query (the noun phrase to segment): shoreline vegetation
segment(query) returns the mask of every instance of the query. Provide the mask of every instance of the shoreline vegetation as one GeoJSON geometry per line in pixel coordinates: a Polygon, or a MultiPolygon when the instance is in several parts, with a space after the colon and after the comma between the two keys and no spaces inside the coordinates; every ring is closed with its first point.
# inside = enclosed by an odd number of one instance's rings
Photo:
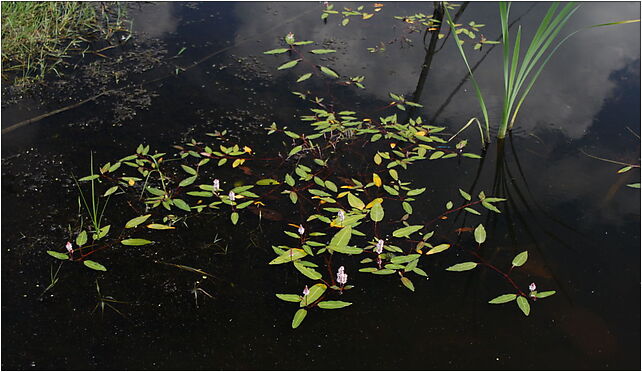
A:
{"type": "Polygon", "coordinates": [[[95,54],[115,46],[110,40],[116,36],[119,43],[129,40],[131,23],[124,19],[126,12],[124,5],[116,2],[103,3],[85,2],[25,2],[3,1],[1,4],[2,16],[2,71],[3,79],[7,79],[17,84],[32,82],[40,80],[52,72],[60,77],[62,68],[72,57],[83,56],[88,53],[95,54]],[[107,45],[99,50],[92,50],[93,43],[100,40],[107,41],[107,45]]]}

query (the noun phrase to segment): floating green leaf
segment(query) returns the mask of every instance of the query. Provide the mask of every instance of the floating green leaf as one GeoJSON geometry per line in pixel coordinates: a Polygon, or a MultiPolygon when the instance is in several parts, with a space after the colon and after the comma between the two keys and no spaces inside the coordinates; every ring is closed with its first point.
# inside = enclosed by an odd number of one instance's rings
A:
{"type": "Polygon", "coordinates": [[[304,275],[309,278],[313,280],[317,280],[321,278],[322,276],[320,273],[313,269],[306,267],[298,261],[295,261],[294,264],[295,268],[304,275]]]}
{"type": "Polygon", "coordinates": [[[143,215],[132,219],[127,222],[125,226],[125,228],[132,228],[136,227],[146,221],[151,215],[152,214],[146,214],[148,215],[143,215]]]}
{"type": "Polygon", "coordinates": [[[327,286],[321,283],[318,283],[309,288],[309,294],[304,296],[300,303],[300,307],[302,307],[310,305],[320,298],[326,290],[327,286]]]}
{"type": "Polygon", "coordinates": [[[176,199],[172,199],[173,204],[180,209],[190,212],[190,207],[186,202],[181,199],[175,198],[176,199]]]}
{"type": "Polygon", "coordinates": [[[414,286],[411,280],[406,277],[401,277],[401,280],[402,284],[412,291],[414,292],[415,290],[414,286]]]}
{"type": "Polygon", "coordinates": [[[336,50],[330,49],[313,49],[315,50],[310,50],[310,53],[317,54],[325,54],[332,53],[336,52],[336,50]]]}
{"type": "Polygon", "coordinates": [[[382,221],[384,216],[384,210],[381,204],[382,203],[377,203],[375,204],[374,204],[370,211],[370,217],[373,221],[378,222],[382,221]]]}
{"type": "Polygon", "coordinates": [[[529,315],[530,311],[530,305],[527,299],[523,296],[519,296],[518,298],[517,296],[517,302],[518,306],[523,313],[527,316],[529,315]]]}
{"type": "Polygon", "coordinates": [[[106,191],[103,196],[108,196],[114,193],[118,190],[118,186],[113,186],[106,191]]]}
{"type": "Polygon", "coordinates": [[[291,149],[289,153],[288,152],[288,157],[289,157],[299,152],[303,149],[303,147],[302,145],[298,145],[291,149]]]}
{"type": "Polygon", "coordinates": [[[304,250],[296,248],[291,248],[283,253],[278,257],[269,262],[270,265],[281,264],[291,262],[306,256],[308,254],[304,250]]]}
{"type": "Polygon", "coordinates": [[[295,180],[293,178],[290,174],[286,174],[285,177],[285,183],[291,186],[294,186],[295,182],[295,180]]]}
{"type": "Polygon", "coordinates": [[[292,321],[292,328],[295,329],[299,326],[306,316],[307,314],[307,310],[305,309],[299,309],[295,314],[292,321]]]}
{"type": "Polygon", "coordinates": [[[278,70],[288,69],[293,67],[297,65],[300,61],[302,59],[297,59],[285,63],[279,66],[277,69],[278,70]]]}
{"type": "Polygon", "coordinates": [[[537,298],[539,299],[548,297],[555,294],[557,292],[555,291],[545,291],[543,292],[538,292],[536,295],[537,298]]]}
{"type": "Polygon", "coordinates": [[[107,271],[106,267],[94,261],[88,260],[83,261],[83,262],[85,266],[91,269],[99,271],[107,271]]]}
{"type": "Polygon", "coordinates": [[[432,248],[427,252],[426,251],[426,255],[429,255],[439,253],[444,251],[450,248],[450,244],[440,244],[432,248]]]}
{"type": "Polygon", "coordinates": [[[353,304],[349,302],[339,301],[322,301],[317,304],[318,308],[325,309],[338,309],[346,307],[351,305],[353,304]]]}
{"type": "Polygon", "coordinates": [[[158,230],[162,230],[175,229],[175,227],[161,224],[149,224],[145,227],[152,229],[158,230]]]}
{"type": "Polygon", "coordinates": [[[468,201],[472,200],[471,199],[471,195],[460,189],[459,188],[459,192],[464,199],[468,201]]]}
{"type": "Polygon", "coordinates": [[[631,184],[627,184],[626,186],[628,187],[640,189],[641,185],[641,183],[633,183],[631,184]]]}
{"type": "Polygon", "coordinates": [[[297,82],[301,82],[306,80],[310,78],[312,75],[312,73],[306,73],[302,75],[297,79],[297,82]]]}
{"type": "Polygon", "coordinates": [[[388,269],[382,269],[374,271],[371,273],[378,275],[388,275],[396,273],[396,270],[388,269]]]}
{"type": "Polygon", "coordinates": [[[365,203],[360,199],[353,194],[352,193],[348,193],[347,196],[349,204],[354,208],[361,210],[365,207],[365,203]]]}
{"type": "Polygon", "coordinates": [[[263,54],[272,55],[277,54],[281,54],[286,52],[290,49],[286,48],[280,48],[276,49],[270,50],[263,52],[263,54]]]}
{"type": "Polygon", "coordinates": [[[45,251],[51,256],[57,259],[62,260],[68,260],[69,258],[69,256],[65,253],[58,252],[49,250],[45,251]]]}
{"type": "Polygon", "coordinates": [[[230,216],[231,222],[235,225],[236,225],[239,219],[239,215],[238,212],[232,212],[230,216]]]}
{"type": "Polygon", "coordinates": [[[320,66],[320,70],[327,75],[328,75],[335,78],[339,78],[339,76],[336,72],[329,68],[324,66],[320,66]]]}
{"type": "Polygon", "coordinates": [[[186,172],[191,175],[197,175],[197,171],[193,168],[186,165],[181,165],[182,169],[186,172]]]}
{"type": "Polygon", "coordinates": [[[442,151],[434,151],[429,158],[431,160],[437,159],[442,157],[442,156],[446,154],[442,151]]]}
{"type": "Polygon", "coordinates": [[[517,298],[517,294],[505,294],[494,298],[488,302],[491,304],[501,304],[513,301],[517,298]]]}
{"type": "Polygon", "coordinates": [[[192,184],[196,181],[197,177],[198,176],[192,176],[182,180],[179,184],[180,187],[184,187],[188,186],[192,184]]]}
{"type": "Polygon", "coordinates": [[[84,245],[87,241],[88,240],[87,233],[85,230],[82,230],[78,235],[76,239],[76,243],[79,247],[84,245]]]}
{"type": "Polygon", "coordinates": [[[294,302],[298,303],[301,301],[302,297],[302,296],[294,294],[276,294],[276,297],[284,301],[290,302],[294,302]]]}
{"type": "Polygon", "coordinates": [[[154,242],[145,239],[137,238],[128,238],[130,239],[125,239],[120,242],[121,244],[129,246],[140,246],[150,244],[154,242]]]}
{"type": "Polygon", "coordinates": [[[449,267],[445,270],[449,271],[453,271],[457,272],[466,271],[473,269],[477,266],[477,263],[473,262],[463,262],[449,267]]]}
{"type": "Polygon", "coordinates": [[[420,257],[420,254],[409,254],[411,255],[399,256],[393,257],[390,261],[391,263],[396,264],[400,264],[409,262],[414,260],[420,257]]]}
{"type": "Polygon", "coordinates": [[[475,228],[474,233],[475,241],[479,244],[481,244],[485,242],[486,238],[486,232],[484,227],[481,223],[475,228]]]}
{"type": "Polygon", "coordinates": [[[417,189],[411,190],[407,192],[407,196],[415,196],[423,193],[426,189],[427,188],[419,188],[421,189],[417,189]]]}
{"type": "Polygon", "coordinates": [[[477,215],[481,215],[481,213],[476,210],[469,207],[465,207],[467,208],[464,208],[464,210],[470,213],[477,215]]]}
{"type": "Polygon", "coordinates": [[[78,180],[80,182],[85,181],[89,181],[97,179],[100,176],[98,175],[91,175],[89,176],[83,177],[78,180]]]}
{"type": "Polygon", "coordinates": [[[394,231],[393,232],[393,236],[396,237],[408,237],[415,232],[419,231],[424,226],[422,225],[412,225],[402,228],[398,229],[394,231]]]}
{"type": "Polygon", "coordinates": [[[513,259],[512,264],[514,267],[518,267],[521,266],[527,261],[528,257],[528,251],[524,251],[519,254],[513,259]]]}
{"type": "Polygon", "coordinates": [[[329,251],[346,248],[351,238],[352,232],[352,228],[349,226],[344,227],[338,232],[332,238],[328,247],[329,251]]]}

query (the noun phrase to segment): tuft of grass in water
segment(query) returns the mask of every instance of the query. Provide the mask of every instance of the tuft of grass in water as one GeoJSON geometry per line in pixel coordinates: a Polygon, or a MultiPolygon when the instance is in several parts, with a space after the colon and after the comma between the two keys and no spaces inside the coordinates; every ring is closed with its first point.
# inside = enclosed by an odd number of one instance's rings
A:
{"type": "MultiPolygon", "coordinates": [[[[520,62],[521,34],[521,26],[519,27],[513,44],[511,44],[508,22],[511,4],[510,2],[499,2],[499,9],[502,31],[503,63],[504,92],[502,114],[497,136],[500,140],[505,138],[507,131],[512,129],[518,112],[526,97],[549,60],[563,43],[576,33],[586,29],[605,26],[639,22],[639,20],[630,20],[594,25],[574,31],[565,37],[549,50],[561,30],[579,7],[575,2],[568,2],[558,13],[559,2],[552,2],[541,22],[520,62]]],[[[471,69],[457,33],[453,32],[454,39],[461,55],[468,69],[470,77],[484,117],[486,133],[486,140],[490,142],[489,118],[483,95],[471,69]]],[[[456,27],[447,9],[445,13],[449,25],[453,31],[456,27]]]]}
{"type": "Polygon", "coordinates": [[[102,4],[89,2],[31,2],[3,1],[1,5],[2,15],[2,71],[18,71],[22,78],[34,77],[38,79],[53,71],[59,75],[57,67],[75,52],[82,53],[87,50],[82,48],[92,38],[98,35],[108,38],[117,30],[121,30],[123,8],[118,4],[114,4],[115,11],[102,4]]]}

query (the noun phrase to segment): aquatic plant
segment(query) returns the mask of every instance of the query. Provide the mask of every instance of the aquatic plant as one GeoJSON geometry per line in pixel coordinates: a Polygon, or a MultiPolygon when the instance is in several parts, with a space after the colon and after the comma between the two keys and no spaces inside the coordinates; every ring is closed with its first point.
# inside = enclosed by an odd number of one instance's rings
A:
{"type": "MultiPolygon", "coordinates": [[[[310,311],[342,309],[352,305],[350,292],[360,276],[374,280],[379,277],[399,278],[399,283],[413,293],[419,280],[428,277],[425,262],[453,251],[470,255],[472,260],[448,265],[446,271],[461,272],[484,267],[496,272],[512,287],[512,291],[492,300],[493,304],[515,301],[525,315],[529,315],[532,300],[552,295],[554,291],[542,292],[539,298],[526,289],[529,283],[519,284],[511,277],[512,270],[525,264],[529,254],[523,251],[513,259],[510,270],[503,271],[483,258],[477,248],[486,242],[486,231],[482,223],[472,229],[476,246],[469,240],[454,244],[435,232],[435,225],[455,213],[466,213],[475,218],[482,215],[482,208],[492,213],[501,213],[497,205],[505,200],[479,191],[476,198],[461,189],[452,188],[462,199],[444,201],[435,217],[427,221],[415,214],[416,202],[429,188],[406,178],[406,171],[418,163],[481,158],[477,154],[466,151],[467,140],[449,143],[444,127],[424,123],[420,116],[401,120],[396,113],[378,117],[339,107],[309,92],[297,95],[311,107],[309,113],[300,116],[301,129],[297,130],[273,123],[265,128],[268,135],[277,135],[287,140],[278,155],[260,155],[248,145],[231,139],[226,131],[206,133],[207,139],[193,139],[174,147],[176,154],[154,151],[147,145],[139,145],[135,153],[99,167],[99,172],[80,179],[88,181],[100,180],[109,189],[104,193],[111,195],[120,190],[119,196],[138,196],[126,199],[135,216],[119,224],[121,230],[99,243],[95,238],[91,249],[74,255],[49,251],[56,258],[83,263],[93,270],[106,271],[107,267],[90,260],[97,252],[122,246],[150,246],[156,243],[143,237],[155,231],[159,233],[175,231],[179,223],[199,215],[223,216],[239,229],[269,208],[295,210],[283,224],[284,239],[270,242],[274,257],[266,264],[285,268],[299,274],[303,282],[290,285],[295,293],[276,293],[277,299],[297,304],[291,323],[293,328],[299,327],[310,311]],[[244,175],[244,182],[232,185],[222,168],[244,175]]],[[[268,54],[300,53],[295,47],[313,42],[297,42],[294,34],[288,34],[282,39],[289,47],[270,50],[268,54]]],[[[419,105],[391,92],[392,101],[384,108],[405,111],[405,106],[419,105]]],[[[203,270],[179,264],[158,262],[209,277],[203,270]]],[[[196,284],[191,291],[197,301],[201,286],[196,284]]],[[[285,63],[294,68],[302,57],[285,63]]],[[[76,244],[85,250],[86,237],[76,244]]]]}
{"type": "MultiPolygon", "coordinates": [[[[561,30],[579,7],[575,2],[569,2],[558,12],[559,3],[553,1],[541,22],[526,51],[520,61],[521,41],[521,26],[519,26],[514,42],[512,44],[508,24],[511,2],[499,2],[499,11],[502,30],[502,36],[501,43],[503,51],[503,73],[504,89],[501,119],[499,123],[497,138],[501,139],[505,138],[507,131],[512,129],[520,108],[546,64],[564,42],[579,31],[590,28],[635,22],[640,20],[631,20],[601,24],[577,30],[569,34],[560,41],[549,51],[561,30]]],[[[486,132],[486,140],[490,141],[490,122],[484,97],[472,71],[458,35],[458,30],[447,9],[445,12],[448,23],[453,32],[454,40],[467,68],[483,115],[486,132]]]]}
{"type": "Polygon", "coordinates": [[[347,26],[351,19],[353,17],[358,19],[360,17],[363,21],[371,18],[378,12],[383,8],[384,4],[380,3],[374,3],[372,8],[371,13],[364,11],[365,7],[364,5],[360,5],[355,9],[344,7],[342,11],[334,10],[334,5],[326,1],[323,2],[324,8],[321,15],[321,19],[326,23],[330,15],[336,14],[340,14],[342,17],[341,26],[347,26]]]}

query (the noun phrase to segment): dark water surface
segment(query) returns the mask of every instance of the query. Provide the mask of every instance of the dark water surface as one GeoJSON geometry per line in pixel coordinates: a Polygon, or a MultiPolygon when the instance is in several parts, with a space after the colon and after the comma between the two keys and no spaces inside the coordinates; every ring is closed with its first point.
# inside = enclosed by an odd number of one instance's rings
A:
{"type": "MultiPolygon", "coordinates": [[[[474,244],[468,232],[460,241],[453,229],[485,223],[489,237],[482,254],[504,268],[519,251],[529,251],[529,261],[513,277],[524,290],[533,281],[542,289],[557,290],[557,295],[534,303],[528,318],[513,304],[490,306],[486,301],[512,289],[494,271],[478,269],[465,273],[445,272],[447,266],[472,259],[463,251],[449,251],[423,263],[431,279],[415,279],[415,294],[402,287],[397,279],[357,273],[358,260],[344,260],[355,288],[345,295],[354,306],[337,311],[311,311],[297,331],[290,328],[294,306],[276,299],[273,293],[297,293],[307,282],[291,268],[266,265],[274,256],[270,245],[286,244],[285,225],[301,221],[288,202],[282,205],[280,220],[258,222],[248,213],[234,229],[227,214],[190,219],[188,226],[152,239],[161,243],[150,247],[116,247],[95,257],[110,270],[100,275],[77,264],[63,264],[58,284],[43,296],[54,261],[45,250],[62,250],[69,237],[68,226],[77,224],[77,191],[69,175],[87,175],[91,150],[98,165],[131,154],[141,142],[162,153],[189,139],[208,140],[204,133],[224,129],[260,154],[283,149],[280,137],[266,137],[262,127],[274,122],[301,130],[297,115],[308,115],[308,106],[289,91],[310,90],[333,101],[337,108],[377,116],[392,92],[413,96],[425,56],[420,33],[404,34],[408,26],[392,17],[432,12],[432,3],[389,3],[369,21],[354,19],[343,28],[337,15],[321,22],[321,3],[265,3],[162,3],[133,5],[135,41],[110,52],[108,60],[89,57],[67,76],[31,93],[20,93],[3,83],[2,129],[12,128],[2,134],[2,369],[640,369],[640,191],[624,185],[640,181],[639,169],[617,174],[621,166],[590,158],[585,153],[622,162],[640,164],[640,141],[626,127],[640,134],[640,25],[635,24],[585,31],[571,38],[547,66],[522,110],[512,136],[501,146],[493,142],[483,160],[458,159],[419,163],[408,177],[430,188],[415,205],[417,222],[439,216],[448,200],[459,200],[457,188],[506,197],[501,215],[466,216],[440,222],[435,228],[444,241],[474,244]],[[275,70],[285,59],[261,54],[276,47],[287,32],[338,51],[324,63],[348,76],[364,75],[366,89],[330,86],[312,78],[303,85],[294,82],[301,73],[275,70]],[[11,125],[104,92],[103,96],[75,108],[15,129],[11,125]],[[91,313],[97,303],[96,278],[103,294],[128,303],[115,305],[124,317],[108,308],[91,313]],[[158,260],[197,267],[215,275],[213,280],[154,261],[158,260]],[[369,53],[366,48],[389,42],[384,53],[369,53]],[[194,290],[198,285],[213,296],[195,298],[194,290]],[[398,41],[407,36],[414,46],[398,41]]],[[[455,90],[467,73],[451,39],[436,55],[418,101],[425,107],[416,114],[455,131],[480,111],[469,83],[455,90]]],[[[640,3],[584,3],[565,29],[640,17],[640,3]]],[[[494,48],[475,71],[495,119],[501,104],[501,49],[494,48]]],[[[459,23],[486,23],[482,31],[489,40],[500,34],[496,3],[470,3],[459,23]]],[[[547,9],[546,4],[515,3],[510,16],[519,17],[528,38],[547,9]]],[[[127,207],[116,202],[107,207],[106,218],[116,226],[133,217],[127,207]]],[[[472,127],[463,134],[475,152],[480,153],[477,130],[472,127]]],[[[227,185],[244,178],[226,170],[217,175],[227,185]]],[[[474,63],[484,54],[470,52],[474,63]]]]}

